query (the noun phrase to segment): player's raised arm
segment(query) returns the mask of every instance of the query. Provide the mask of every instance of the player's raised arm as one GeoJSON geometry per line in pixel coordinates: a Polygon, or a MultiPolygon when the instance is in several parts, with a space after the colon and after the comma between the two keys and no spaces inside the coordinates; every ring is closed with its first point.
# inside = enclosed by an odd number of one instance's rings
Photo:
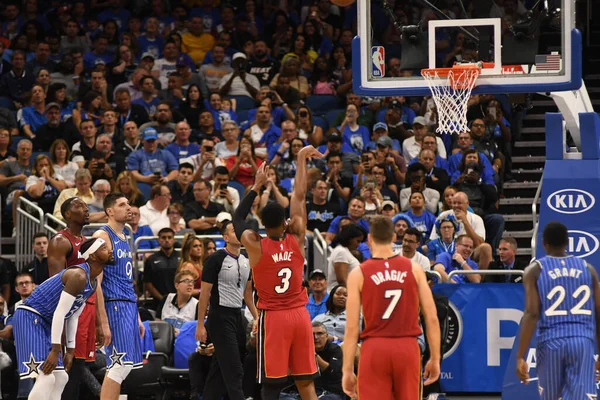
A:
{"type": "Polygon", "coordinates": [[[412,271],[416,281],[418,289],[419,303],[423,315],[426,328],[427,340],[430,350],[430,358],[425,367],[424,376],[426,380],[424,383],[425,387],[437,381],[440,375],[441,347],[441,336],[439,323],[437,315],[437,311],[431,290],[428,284],[425,273],[420,265],[412,261],[412,271]]]}
{"type": "Polygon", "coordinates": [[[236,236],[245,247],[250,251],[255,247],[260,237],[257,232],[248,229],[246,222],[246,219],[252,207],[253,202],[259,194],[260,189],[263,187],[267,180],[267,174],[268,164],[263,162],[256,172],[255,177],[255,183],[243,198],[233,215],[233,223],[236,236]]]}
{"type": "Polygon", "coordinates": [[[364,277],[361,268],[355,268],[349,275],[347,283],[347,289],[348,295],[346,303],[346,327],[343,346],[343,379],[342,383],[344,392],[352,398],[357,398],[357,379],[354,370],[354,364],[359,336],[360,313],[361,307],[361,293],[364,277]]]}
{"type": "Polygon", "coordinates": [[[306,165],[307,158],[321,158],[324,156],[320,152],[311,145],[309,145],[301,149],[298,154],[297,159],[296,172],[293,192],[291,197],[290,206],[290,218],[292,222],[294,230],[293,234],[302,235],[305,231],[307,222],[306,203],[307,182],[308,175],[306,165]]]}
{"type": "Polygon", "coordinates": [[[524,358],[533,335],[535,331],[541,308],[541,304],[537,287],[537,281],[540,275],[540,266],[538,262],[534,262],[530,266],[526,268],[523,279],[523,283],[525,288],[525,309],[520,326],[520,330],[519,345],[517,355],[517,375],[521,382],[527,384],[529,379],[528,366],[524,358]]]}

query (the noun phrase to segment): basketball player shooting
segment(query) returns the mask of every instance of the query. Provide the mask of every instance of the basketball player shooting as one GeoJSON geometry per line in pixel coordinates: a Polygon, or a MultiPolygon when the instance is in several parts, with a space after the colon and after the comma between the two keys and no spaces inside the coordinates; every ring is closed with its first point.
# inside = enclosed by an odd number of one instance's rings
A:
{"type": "Polygon", "coordinates": [[[419,322],[419,308],[423,313],[431,356],[424,369],[425,385],[436,382],[440,374],[440,330],[435,303],[424,272],[420,265],[394,252],[392,246],[395,233],[391,219],[377,215],[371,220],[368,242],[373,256],[350,273],[347,284],[348,296],[346,307],[346,331],[343,352],[343,390],[350,398],[369,399],[422,399],[421,356],[417,338],[421,333],[419,322]],[[363,341],[359,365],[358,384],[354,369],[354,365],[359,335],[359,320],[362,305],[365,328],[360,335],[363,341]]]}
{"type": "Polygon", "coordinates": [[[288,374],[294,378],[302,400],[317,400],[313,379],[318,375],[311,322],[306,306],[308,299],[306,290],[303,285],[304,267],[304,245],[307,220],[306,205],[307,175],[306,162],[308,158],[320,158],[324,156],[312,146],[305,146],[298,154],[297,166],[294,189],[291,199],[289,223],[286,219],[285,209],[276,202],[269,203],[261,211],[261,220],[266,230],[267,237],[263,238],[256,232],[246,228],[245,220],[255,199],[266,182],[268,165],[264,162],[256,173],[254,186],[243,199],[233,217],[235,232],[248,253],[258,300],[257,307],[260,311],[258,331],[258,379],[262,386],[262,399],[267,400],[279,399],[279,392],[286,385],[288,374]]]}

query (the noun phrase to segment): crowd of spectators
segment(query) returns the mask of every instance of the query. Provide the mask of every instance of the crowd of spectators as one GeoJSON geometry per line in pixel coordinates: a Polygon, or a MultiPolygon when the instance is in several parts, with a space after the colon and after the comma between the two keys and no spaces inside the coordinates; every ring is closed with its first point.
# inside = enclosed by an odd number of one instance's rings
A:
{"type": "MultiPolygon", "coordinates": [[[[271,201],[289,208],[298,151],[310,143],[326,156],[308,162],[307,228],[311,234],[318,230],[332,249],[327,270],[314,270],[309,276],[309,305],[323,379],[320,389],[341,396],[340,354],[336,344],[344,341],[346,278],[370,253],[366,243],[371,215],[382,214],[392,219],[396,230],[395,248],[427,269],[440,273],[443,282],[462,283],[482,281],[477,275],[448,277],[453,270],[518,268],[515,240],[504,236],[504,220],[497,210],[504,182],[510,181],[511,145],[519,134],[521,113],[504,96],[476,95],[470,98],[467,116],[471,132],[437,133],[438,112],[431,97],[361,97],[352,91],[352,56],[351,41],[356,33],[356,4],[341,9],[327,0],[309,2],[189,0],[175,1],[92,0],[88,1],[24,0],[0,5],[0,190],[4,220],[15,228],[17,203],[23,197],[61,220],[61,203],[76,195],[88,204],[91,222],[106,222],[102,201],[111,192],[124,192],[133,208],[133,237],[156,236],[156,240],[141,242],[139,295],[152,299],[145,304],[155,316],[173,324],[178,334],[183,323],[194,319],[204,260],[224,242],[200,237],[219,233],[220,224],[232,216],[261,163],[269,163],[269,180],[254,203],[248,222],[257,230],[261,230],[260,210],[271,201]]],[[[461,32],[448,31],[439,39],[438,54],[446,64],[477,58],[477,52],[461,32]]],[[[47,236],[40,234],[32,238],[35,256],[25,269],[34,286],[47,278],[47,236]]],[[[373,17],[374,38],[387,45],[401,45],[399,34],[388,15],[376,6],[373,17]]],[[[395,19],[407,24],[439,17],[411,1],[391,2],[395,19]]],[[[2,294],[10,307],[23,295],[15,268],[3,260],[2,294]]],[[[488,11],[508,23],[524,12],[521,2],[507,0],[488,11]]],[[[386,64],[391,77],[412,76],[416,71],[401,69],[400,55],[390,52],[386,64]]],[[[443,10],[457,17],[463,14],[456,1],[446,1],[443,10]]],[[[466,13],[476,13],[476,2],[467,2],[466,13]]],[[[199,350],[202,356],[211,357],[211,348],[199,350]]]]}

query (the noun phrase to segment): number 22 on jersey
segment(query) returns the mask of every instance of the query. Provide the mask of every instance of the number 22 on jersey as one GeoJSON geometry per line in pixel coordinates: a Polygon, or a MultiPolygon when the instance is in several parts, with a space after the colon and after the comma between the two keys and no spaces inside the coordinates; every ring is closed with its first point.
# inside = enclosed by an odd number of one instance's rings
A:
{"type": "Polygon", "coordinates": [[[556,299],[552,305],[545,311],[545,316],[565,316],[570,313],[573,315],[591,315],[593,311],[586,309],[582,309],[583,305],[588,301],[591,295],[591,288],[587,285],[580,285],[571,296],[577,300],[581,296],[581,300],[573,307],[569,311],[565,310],[560,310],[558,309],[566,298],[566,289],[562,286],[556,286],[547,294],[546,298],[551,301],[555,296],[556,299]]]}

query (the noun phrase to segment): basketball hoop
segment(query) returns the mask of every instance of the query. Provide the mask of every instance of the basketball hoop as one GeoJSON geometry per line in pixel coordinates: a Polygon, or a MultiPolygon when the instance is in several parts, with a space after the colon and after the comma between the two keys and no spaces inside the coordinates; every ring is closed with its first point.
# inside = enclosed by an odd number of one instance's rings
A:
{"type": "Polygon", "coordinates": [[[481,62],[472,64],[466,64],[456,65],[451,68],[442,68],[424,69],[420,72],[430,88],[438,113],[438,128],[435,130],[440,133],[469,132],[467,117],[468,102],[473,88],[483,66],[481,62]]]}

